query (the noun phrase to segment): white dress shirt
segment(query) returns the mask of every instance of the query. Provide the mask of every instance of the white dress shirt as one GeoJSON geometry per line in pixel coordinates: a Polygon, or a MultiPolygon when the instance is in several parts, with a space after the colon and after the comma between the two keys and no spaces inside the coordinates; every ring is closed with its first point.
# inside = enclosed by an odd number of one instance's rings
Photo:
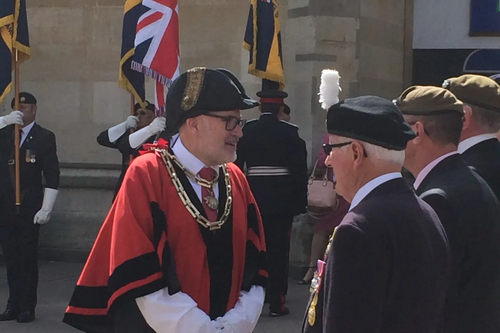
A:
{"type": "MultiPolygon", "coordinates": [[[[227,312],[224,316],[212,321],[208,315],[197,307],[197,303],[186,293],[180,292],[170,296],[167,287],[153,293],[136,299],[137,305],[148,325],[158,333],[184,333],[188,332],[197,333],[252,333],[261,314],[265,296],[264,289],[260,286],[252,286],[249,292],[241,291],[239,299],[234,308],[227,312]]],[[[172,138],[171,148],[179,160],[186,168],[194,173],[198,173],[206,165],[187,150],[178,135],[172,138]]],[[[188,178],[196,193],[201,202],[201,186],[188,178]]],[[[219,197],[218,184],[214,190],[215,197],[219,197]]],[[[218,174],[218,167],[213,168],[218,174]]]]}
{"type": "MultiPolygon", "coordinates": [[[[179,136],[177,135],[172,138],[171,143],[172,141],[171,148],[175,155],[179,160],[187,169],[195,174],[198,174],[200,170],[206,167],[205,164],[192,154],[183,144],[179,136]]],[[[192,179],[188,178],[189,181],[196,193],[202,203],[202,190],[201,186],[192,179]]],[[[219,198],[219,193],[218,182],[214,188],[214,194],[217,199],[219,198]]],[[[215,166],[217,167],[212,167],[218,176],[219,170],[219,166],[215,166]]]]}
{"type": "Polygon", "coordinates": [[[23,128],[20,128],[22,134],[20,140],[20,146],[22,146],[22,145],[26,139],[29,133],[35,124],[34,120],[33,122],[23,128]]]}
{"type": "Polygon", "coordinates": [[[459,143],[458,148],[458,153],[462,154],[463,153],[467,150],[473,146],[478,144],[484,141],[492,139],[498,139],[496,135],[497,134],[482,134],[467,139],[459,143]]]}
{"type": "Polygon", "coordinates": [[[430,163],[420,171],[420,172],[416,178],[413,185],[416,191],[423,181],[434,167],[443,160],[448,157],[454,155],[458,154],[459,153],[455,151],[455,152],[448,153],[439,157],[430,163]]]}
{"type": "Polygon", "coordinates": [[[353,209],[371,192],[376,188],[384,183],[397,178],[402,178],[402,174],[399,172],[395,172],[391,173],[388,173],[380,176],[370,181],[360,188],[355,195],[350,206],[349,211],[353,209]]]}

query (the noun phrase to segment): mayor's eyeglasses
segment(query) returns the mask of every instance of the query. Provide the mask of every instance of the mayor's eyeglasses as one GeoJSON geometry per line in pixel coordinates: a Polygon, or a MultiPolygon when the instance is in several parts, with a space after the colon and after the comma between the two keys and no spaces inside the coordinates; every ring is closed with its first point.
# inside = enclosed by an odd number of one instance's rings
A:
{"type": "Polygon", "coordinates": [[[207,113],[206,112],[205,116],[207,116],[220,119],[226,122],[225,127],[226,131],[232,131],[237,127],[235,126],[240,126],[242,129],[245,124],[247,120],[233,116],[223,116],[207,113]]]}

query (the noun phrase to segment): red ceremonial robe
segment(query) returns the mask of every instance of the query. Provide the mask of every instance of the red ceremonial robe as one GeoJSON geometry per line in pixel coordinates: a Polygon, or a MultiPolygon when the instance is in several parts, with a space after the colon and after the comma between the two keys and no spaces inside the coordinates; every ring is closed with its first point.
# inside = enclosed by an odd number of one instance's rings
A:
{"type": "MultiPolygon", "coordinates": [[[[212,320],[223,315],[235,306],[241,290],[247,291],[254,285],[266,287],[267,275],[264,234],[260,214],[244,174],[234,164],[228,164],[233,201],[230,216],[220,230],[210,231],[197,223],[185,207],[178,195],[163,161],[157,152],[151,152],[135,159],[129,168],[117,197],[102,227],[80,277],[63,320],[67,324],[86,332],[112,332],[112,313],[121,305],[167,287],[171,295],[179,291],[187,293],[212,320]]],[[[192,202],[201,213],[205,213],[202,205],[184,173],[174,164],[178,176],[192,202]]],[[[219,172],[219,201],[218,218],[223,214],[226,200],[226,186],[222,168],[219,172]]]]}

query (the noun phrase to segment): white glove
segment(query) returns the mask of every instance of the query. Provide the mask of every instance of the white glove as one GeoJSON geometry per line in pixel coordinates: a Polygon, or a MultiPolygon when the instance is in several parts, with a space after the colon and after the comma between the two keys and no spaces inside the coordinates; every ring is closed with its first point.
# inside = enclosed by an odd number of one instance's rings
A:
{"type": "Polygon", "coordinates": [[[131,128],[135,129],[137,126],[138,121],[138,117],[130,115],[126,120],[126,129],[131,129],[131,128]]]}
{"type": "Polygon", "coordinates": [[[125,121],[115,126],[108,129],[108,138],[111,143],[113,143],[121,137],[128,129],[132,128],[136,128],[138,120],[139,119],[135,116],[129,116],[125,121]]]}
{"type": "Polygon", "coordinates": [[[222,327],[222,331],[226,333],[251,333],[253,332],[260,317],[264,303],[265,295],[264,289],[260,286],[252,286],[249,292],[241,291],[240,293],[240,297],[234,308],[230,310],[222,317],[217,318],[216,320],[222,327]]]}
{"type": "Polygon", "coordinates": [[[44,196],[43,201],[42,208],[35,215],[33,223],[42,225],[47,223],[49,221],[52,210],[56,200],[58,194],[58,190],[50,188],[45,188],[44,196]]]}
{"type": "Polygon", "coordinates": [[[0,118],[0,129],[13,124],[24,125],[24,123],[23,119],[24,115],[21,111],[17,110],[13,111],[8,115],[1,117],[0,118]]]}
{"type": "Polygon", "coordinates": [[[129,136],[129,143],[131,148],[136,149],[149,138],[154,135],[160,132],[165,130],[166,123],[166,119],[163,117],[159,117],[154,119],[152,123],[146,127],[140,130],[133,133],[129,136]]]}

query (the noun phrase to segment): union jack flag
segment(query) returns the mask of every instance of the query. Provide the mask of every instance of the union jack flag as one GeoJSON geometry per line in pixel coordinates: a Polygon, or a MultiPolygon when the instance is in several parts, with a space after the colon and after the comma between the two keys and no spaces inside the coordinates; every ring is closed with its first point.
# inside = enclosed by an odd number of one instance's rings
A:
{"type": "Polygon", "coordinates": [[[162,115],[165,106],[166,94],[171,83],[180,73],[179,27],[179,17],[177,0],[142,0],[142,14],[137,23],[135,42],[135,53],[133,57],[132,64],[133,69],[153,78],[156,82],[156,107],[162,115]]]}

